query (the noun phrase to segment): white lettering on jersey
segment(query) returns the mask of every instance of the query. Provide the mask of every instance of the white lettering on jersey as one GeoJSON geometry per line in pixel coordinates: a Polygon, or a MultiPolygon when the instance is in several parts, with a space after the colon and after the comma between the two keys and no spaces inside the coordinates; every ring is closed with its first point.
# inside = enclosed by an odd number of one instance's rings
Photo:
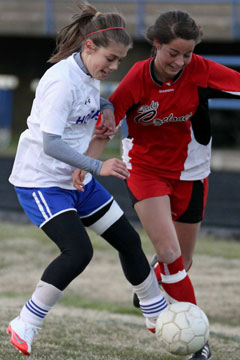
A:
{"type": "Polygon", "coordinates": [[[151,125],[158,126],[168,122],[177,122],[186,121],[192,116],[192,112],[188,114],[181,116],[177,117],[172,113],[162,119],[158,118],[156,118],[158,108],[160,103],[152,101],[150,105],[144,105],[140,107],[137,111],[138,115],[134,118],[134,121],[138,124],[145,126],[151,125]]]}
{"type": "Polygon", "coordinates": [[[159,90],[159,93],[162,93],[173,92],[174,90],[172,87],[171,89],[159,90]]]}
{"type": "Polygon", "coordinates": [[[154,119],[153,122],[155,126],[159,126],[167,122],[182,122],[186,121],[192,116],[192,112],[183,116],[178,117],[174,117],[173,113],[172,112],[169,116],[162,119],[154,119]]]}

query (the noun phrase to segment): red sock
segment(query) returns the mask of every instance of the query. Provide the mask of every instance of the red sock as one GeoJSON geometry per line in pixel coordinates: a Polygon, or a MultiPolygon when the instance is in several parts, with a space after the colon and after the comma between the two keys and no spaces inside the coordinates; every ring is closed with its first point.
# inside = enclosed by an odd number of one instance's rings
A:
{"type": "MultiPolygon", "coordinates": [[[[162,280],[161,276],[160,267],[160,266],[159,262],[158,262],[154,265],[153,269],[154,267],[154,271],[157,279],[160,284],[162,280]]],[[[189,271],[192,265],[192,260],[189,266],[187,270],[186,268],[187,273],[189,271]]]]}
{"type": "Polygon", "coordinates": [[[180,257],[170,264],[159,262],[162,281],[162,286],[169,297],[171,302],[175,300],[176,301],[190,302],[191,303],[196,304],[196,300],[192,283],[184,268],[182,257],[181,255],[180,257]]]}
{"type": "Polygon", "coordinates": [[[160,269],[160,265],[158,261],[154,266],[154,271],[157,279],[159,283],[162,281],[160,269]]]}

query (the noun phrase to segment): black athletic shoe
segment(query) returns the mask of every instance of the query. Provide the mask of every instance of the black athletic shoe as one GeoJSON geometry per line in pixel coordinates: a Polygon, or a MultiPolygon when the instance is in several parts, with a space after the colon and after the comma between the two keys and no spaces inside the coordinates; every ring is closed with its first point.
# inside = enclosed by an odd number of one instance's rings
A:
{"type": "Polygon", "coordinates": [[[150,265],[154,268],[155,266],[158,262],[157,255],[155,255],[157,254],[153,255],[150,265]]]}
{"type": "MultiPolygon", "coordinates": [[[[133,303],[134,307],[139,308],[140,308],[139,298],[138,297],[136,293],[134,293],[133,296],[133,303]]],[[[150,264],[152,268],[153,267],[154,269],[155,264],[158,262],[157,257],[157,255],[155,254],[152,259],[150,264]]]]}
{"type": "Polygon", "coordinates": [[[133,293],[133,306],[137,308],[140,308],[140,302],[138,297],[136,293],[133,293]]]}
{"type": "Polygon", "coordinates": [[[211,358],[211,352],[210,347],[208,343],[206,343],[203,347],[203,348],[198,351],[190,356],[188,359],[189,360],[207,360],[211,358]]]}

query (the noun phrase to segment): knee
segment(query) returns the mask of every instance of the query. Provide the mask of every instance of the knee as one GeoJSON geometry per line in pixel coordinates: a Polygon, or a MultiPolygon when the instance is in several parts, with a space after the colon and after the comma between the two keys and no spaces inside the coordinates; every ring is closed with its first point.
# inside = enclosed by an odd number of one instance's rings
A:
{"type": "Polygon", "coordinates": [[[69,265],[74,273],[75,274],[79,275],[88,265],[92,259],[93,255],[93,248],[90,242],[83,247],[82,247],[71,249],[71,251],[67,251],[63,254],[68,260],[69,265]]]}
{"type": "Polygon", "coordinates": [[[164,246],[157,247],[156,250],[155,248],[159,261],[169,264],[173,263],[181,254],[180,248],[176,246],[171,246],[171,244],[167,244],[164,246]]]}
{"type": "Polygon", "coordinates": [[[93,248],[91,244],[91,242],[88,246],[88,248],[81,249],[81,253],[84,253],[80,255],[82,256],[80,257],[78,253],[78,257],[77,255],[78,260],[81,259],[81,263],[86,267],[89,264],[93,257],[93,248]]]}
{"type": "Polygon", "coordinates": [[[140,238],[137,232],[133,227],[128,221],[124,214],[119,220],[114,223],[111,227],[104,232],[101,236],[106,240],[120,253],[127,255],[135,254],[137,252],[142,251],[141,242],[140,238]]]}
{"type": "Polygon", "coordinates": [[[140,252],[142,252],[142,249],[141,240],[139,235],[133,228],[131,234],[129,233],[125,234],[127,235],[125,239],[126,240],[122,242],[122,246],[121,251],[123,253],[125,253],[131,256],[135,256],[136,255],[140,252]]]}

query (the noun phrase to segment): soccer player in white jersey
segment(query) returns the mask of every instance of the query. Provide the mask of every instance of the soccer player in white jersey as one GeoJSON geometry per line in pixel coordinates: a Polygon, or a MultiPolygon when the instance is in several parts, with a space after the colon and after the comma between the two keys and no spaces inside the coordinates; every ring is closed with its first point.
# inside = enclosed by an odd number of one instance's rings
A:
{"type": "MultiPolygon", "coordinates": [[[[94,148],[91,154],[84,155],[90,143],[100,110],[112,105],[108,101],[100,100],[100,80],[104,80],[110,72],[117,69],[121,60],[125,57],[131,45],[131,40],[125,28],[125,22],[119,14],[111,13],[100,13],[88,3],[79,2],[79,14],[75,15],[74,21],[59,33],[56,52],[49,61],[54,64],[42,77],[37,88],[30,116],[27,121],[28,128],[21,134],[13,168],[9,180],[14,185],[19,201],[30,220],[45,232],[58,247],[61,253],[46,268],[30,299],[22,308],[19,315],[10,322],[7,330],[11,337],[11,343],[26,356],[30,354],[32,341],[47,314],[62,296],[69,283],[83,271],[89,263],[93,255],[93,248],[85,227],[89,227],[111,244],[118,252],[124,274],[138,295],[147,326],[151,331],[152,321],[167,305],[158,285],[157,280],[143,252],[140,239],[137,233],[127,220],[123,212],[109,192],[94,179],[93,175],[107,176],[111,175],[125,180],[129,174],[125,165],[120,159],[110,159],[103,162],[97,159],[102,149],[94,148]],[[76,167],[88,172],[78,191],[73,185],[72,173],[76,167]]],[[[110,136],[115,131],[108,126],[101,126],[101,132],[110,136]]]]}
{"type": "MultiPolygon", "coordinates": [[[[180,11],[168,11],[160,15],[152,26],[147,29],[146,36],[153,46],[153,56],[146,60],[138,62],[133,66],[109,99],[114,104],[116,127],[126,115],[129,137],[123,140],[123,159],[130,173],[126,181],[132,202],[141,222],[154,246],[157,256],[155,266],[156,273],[170,301],[185,301],[196,303],[194,290],[187,272],[191,265],[194,248],[197,236],[204,213],[208,189],[208,176],[210,172],[211,135],[208,111],[208,99],[214,97],[240,97],[240,76],[239,72],[204,58],[193,53],[195,46],[200,42],[202,35],[201,29],[187,13],[180,11]]],[[[200,360],[210,359],[211,353],[208,343],[201,350],[191,355],[189,359],[200,360]]]]}

